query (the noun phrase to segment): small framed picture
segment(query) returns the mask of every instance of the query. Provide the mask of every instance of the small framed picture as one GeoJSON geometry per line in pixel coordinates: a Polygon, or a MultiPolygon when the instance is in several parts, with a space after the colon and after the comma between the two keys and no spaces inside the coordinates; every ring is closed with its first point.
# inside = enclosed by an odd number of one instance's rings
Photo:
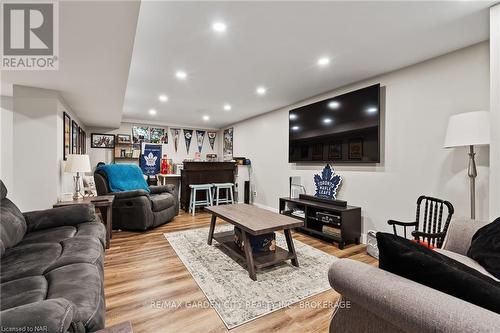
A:
{"type": "Polygon", "coordinates": [[[91,136],[91,148],[114,148],[115,146],[115,136],[111,134],[92,133],[91,136]]]}
{"type": "Polygon", "coordinates": [[[363,155],[363,140],[361,139],[353,139],[349,141],[349,147],[348,156],[350,160],[361,160],[363,155]]]}
{"type": "Polygon", "coordinates": [[[341,160],[342,158],[342,143],[340,142],[334,142],[329,144],[328,157],[328,159],[333,161],[336,160],[341,160]]]}
{"type": "Polygon", "coordinates": [[[63,112],[63,120],[64,124],[63,133],[63,159],[66,160],[68,155],[71,154],[71,119],[69,115],[65,112],[63,112]]]}
{"type": "Polygon", "coordinates": [[[73,120],[72,123],[72,150],[71,148],[72,154],[78,154],[79,136],[79,127],[77,123],[73,120]]]}
{"type": "Polygon", "coordinates": [[[117,134],[116,137],[116,142],[119,144],[130,144],[131,142],[131,135],[125,134],[117,134]]]}

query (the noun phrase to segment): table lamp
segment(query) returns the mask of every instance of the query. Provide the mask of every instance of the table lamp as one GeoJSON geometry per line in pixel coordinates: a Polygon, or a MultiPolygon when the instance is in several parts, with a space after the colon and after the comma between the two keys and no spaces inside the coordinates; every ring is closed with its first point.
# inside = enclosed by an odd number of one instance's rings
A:
{"type": "Polygon", "coordinates": [[[475,158],[474,146],[481,145],[488,145],[490,142],[490,116],[488,111],[477,111],[475,112],[470,112],[453,115],[449,119],[444,146],[446,148],[469,146],[469,157],[468,174],[470,181],[471,219],[475,219],[475,180],[477,173],[475,158]]]}
{"type": "Polygon", "coordinates": [[[88,155],[74,154],[69,154],[65,166],[65,172],[70,173],[76,173],[76,177],[74,177],[75,187],[75,191],[73,195],[73,200],[78,200],[80,195],[81,190],[80,183],[80,172],[90,172],[91,170],[89,157],[88,155]]]}

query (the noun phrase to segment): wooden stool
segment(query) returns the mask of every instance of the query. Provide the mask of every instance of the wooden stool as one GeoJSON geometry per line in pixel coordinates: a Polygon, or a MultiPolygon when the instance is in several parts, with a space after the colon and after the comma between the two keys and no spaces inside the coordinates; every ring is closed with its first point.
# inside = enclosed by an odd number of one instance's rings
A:
{"type": "Polygon", "coordinates": [[[209,184],[193,184],[188,186],[191,188],[191,192],[189,208],[189,212],[192,212],[192,215],[195,216],[195,212],[196,206],[212,206],[213,204],[213,199],[211,190],[213,185],[209,184]],[[197,191],[205,191],[206,195],[205,200],[199,201],[196,200],[196,195],[197,191]]]}
{"type": "Polygon", "coordinates": [[[215,183],[211,185],[213,185],[214,191],[213,197],[215,198],[215,204],[218,205],[221,203],[227,203],[232,204],[234,203],[233,188],[234,184],[232,183],[215,183]],[[223,190],[221,189],[226,189],[226,194],[225,198],[220,199],[220,190],[223,190]]]}

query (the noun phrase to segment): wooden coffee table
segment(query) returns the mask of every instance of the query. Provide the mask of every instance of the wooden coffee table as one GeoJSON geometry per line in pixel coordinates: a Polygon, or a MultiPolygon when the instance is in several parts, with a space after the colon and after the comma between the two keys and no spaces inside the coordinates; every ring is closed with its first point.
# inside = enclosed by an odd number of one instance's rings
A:
{"type": "Polygon", "coordinates": [[[246,267],[249,273],[250,279],[256,280],[256,269],[260,269],[280,263],[290,259],[294,266],[298,267],[299,265],[290,229],[303,226],[304,222],[296,219],[246,204],[233,204],[227,205],[206,207],[206,210],[212,214],[211,222],[207,241],[208,245],[212,245],[212,239],[214,239],[222,246],[228,250],[237,257],[246,261],[246,267]],[[285,235],[288,251],[277,246],[275,252],[271,252],[253,253],[250,245],[249,236],[255,236],[277,231],[283,230],[285,235]],[[245,245],[244,252],[234,243],[234,231],[221,232],[214,234],[214,230],[217,217],[238,227],[242,230],[242,239],[245,245]]]}

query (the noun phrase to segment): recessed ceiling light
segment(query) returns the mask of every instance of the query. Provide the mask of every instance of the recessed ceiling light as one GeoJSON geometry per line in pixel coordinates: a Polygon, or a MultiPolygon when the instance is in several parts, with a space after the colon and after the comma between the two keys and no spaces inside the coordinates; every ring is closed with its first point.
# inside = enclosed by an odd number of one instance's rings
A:
{"type": "Polygon", "coordinates": [[[201,118],[205,121],[209,121],[210,119],[211,118],[207,115],[205,115],[201,118]]]}
{"type": "Polygon", "coordinates": [[[295,131],[299,130],[301,128],[298,126],[292,126],[291,129],[295,131]]]}
{"type": "Polygon", "coordinates": [[[376,107],[370,107],[365,111],[368,113],[376,113],[378,110],[378,108],[376,107]]]}
{"type": "Polygon", "coordinates": [[[333,109],[338,109],[340,107],[340,103],[339,102],[334,100],[335,101],[330,101],[328,104],[328,108],[333,109]]]}
{"type": "Polygon", "coordinates": [[[212,28],[215,32],[222,33],[226,31],[227,29],[227,25],[223,22],[219,21],[212,23],[212,28]]]}
{"type": "Polygon", "coordinates": [[[320,66],[325,66],[329,64],[330,62],[330,58],[326,57],[322,57],[317,60],[317,64],[320,66]]]}
{"type": "Polygon", "coordinates": [[[233,107],[229,104],[225,104],[223,107],[224,110],[226,111],[230,111],[232,108],[233,107]]]}
{"type": "Polygon", "coordinates": [[[257,86],[256,93],[260,95],[265,95],[267,91],[268,90],[264,87],[262,86],[259,86],[258,88],[257,86]]]}
{"type": "Polygon", "coordinates": [[[149,112],[150,115],[156,115],[157,113],[158,112],[154,109],[150,109],[149,112]]]}
{"type": "Polygon", "coordinates": [[[297,115],[295,114],[290,114],[289,117],[290,120],[296,120],[297,119],[297,115]]]}
{"type": "Polygon", "coordinates": [[[187,78],[187,73],[185,71],[179,70],[175,73],[175,75],[178,79],[183,80],[187,78]]]}
{"type": "Polygon", "coordinates": [[[332,119],[330,118],[324,118],[323,121],[323,123],[328,124],[332,123],[332,119]]]}
{"type": "Polygon", "coordinates": [[[167,102],[168,100],[168,96],[164,94],[162,94],[158,96],[159,101],[162,102],[167,102]]]}

